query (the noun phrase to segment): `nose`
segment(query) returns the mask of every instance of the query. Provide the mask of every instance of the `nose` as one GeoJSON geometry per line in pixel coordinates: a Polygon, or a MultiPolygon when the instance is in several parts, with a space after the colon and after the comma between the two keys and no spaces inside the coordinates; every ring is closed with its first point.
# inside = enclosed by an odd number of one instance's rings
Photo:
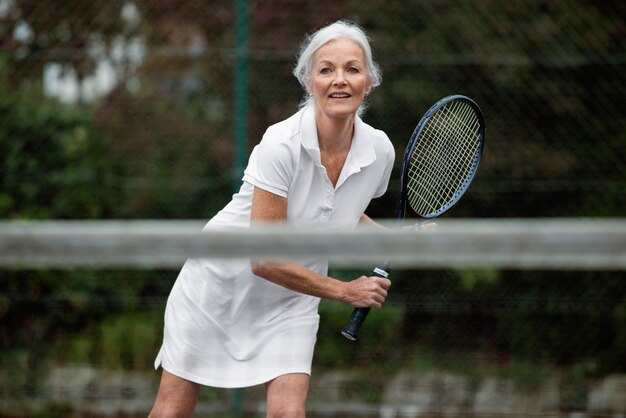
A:
{"type": "Polygon", "coordinates": [[[337,84],[344,84],[346,81],[345,75],[343,70],[338,70],[335,72],[336,76],[333,83],[337,84]]]}

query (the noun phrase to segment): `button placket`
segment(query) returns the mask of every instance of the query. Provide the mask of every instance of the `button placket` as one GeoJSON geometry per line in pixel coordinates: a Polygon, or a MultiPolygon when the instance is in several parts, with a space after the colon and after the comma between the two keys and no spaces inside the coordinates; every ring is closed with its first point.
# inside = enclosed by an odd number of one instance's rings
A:
{"type": "Polygon", "coordinates": [[[322,172],[324,180],[324,192],[323,201],[321,206],[320,223],[324,224],[328,223],[333,209],[334,203],[334,188],[331,183],[327,176],[325,168],[322,167],[322,172]]]}

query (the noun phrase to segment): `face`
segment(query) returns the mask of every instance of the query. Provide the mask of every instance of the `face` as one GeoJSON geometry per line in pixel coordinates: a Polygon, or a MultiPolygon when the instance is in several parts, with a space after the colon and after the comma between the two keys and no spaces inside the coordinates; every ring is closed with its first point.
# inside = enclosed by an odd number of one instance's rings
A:
{"type": "Polygon", "coordinates": [[[313,95],[317,111],[322,112],[325,116],[333,118],[343,118],[353,116],[361,104],[365,96],[371,89],[371,85],[366,67],[364,54],[360,46],[352,40],[340,39],[331,41],[320,48],[315,54],[311,79],[308,86],[308,92],[313,95]]]}

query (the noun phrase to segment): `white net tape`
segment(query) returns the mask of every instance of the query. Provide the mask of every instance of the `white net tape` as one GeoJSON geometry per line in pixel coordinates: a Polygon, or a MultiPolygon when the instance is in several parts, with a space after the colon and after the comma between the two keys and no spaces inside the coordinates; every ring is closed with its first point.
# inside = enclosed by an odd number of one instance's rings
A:
{"type": "Polygon", "coordinates": [[[316,257],[327,258],[336,266],[366,266],[388,260],[396,267],[438,268],[459,267],[486,267],[534,269],[626,270],[626,221],[619,219],[465,219],[461,220],[437,220],[437,228],[416,230],[399,229],[396,223],[389,222],[387,230],[361,227],[354,229],[295,229],[280,225],[263,225],[251,229],[202,231],[204,221],[122,221],[0,222],[0,266],[18,268],[86,266],[101,267],[178,267],[189,257],[263,258],[316,257]]]}

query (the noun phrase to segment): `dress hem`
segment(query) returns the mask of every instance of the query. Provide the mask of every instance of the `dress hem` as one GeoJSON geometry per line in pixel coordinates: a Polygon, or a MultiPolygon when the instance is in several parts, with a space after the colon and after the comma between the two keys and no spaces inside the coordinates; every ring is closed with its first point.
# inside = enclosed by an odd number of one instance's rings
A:
{"type": "MultiPolygon", "coordinates": [[[[282,370],[270,373],[266,376],[260,377],[256,379],[251,379],[245,382],[244,381],[224,383],[226,382],[201,377],[189,372],[165,365],[161,361],[160,366],[164,370],[176,376],[204,386],[219,388],[230,389],[243,388],[255,386],[267,383],[280,376],[291,374],[305,374],[309,376],[311,375],[310,369],[295,368],[282,370]]],[[[160,364],[156,364],[157,368],[160,364]]]]}

